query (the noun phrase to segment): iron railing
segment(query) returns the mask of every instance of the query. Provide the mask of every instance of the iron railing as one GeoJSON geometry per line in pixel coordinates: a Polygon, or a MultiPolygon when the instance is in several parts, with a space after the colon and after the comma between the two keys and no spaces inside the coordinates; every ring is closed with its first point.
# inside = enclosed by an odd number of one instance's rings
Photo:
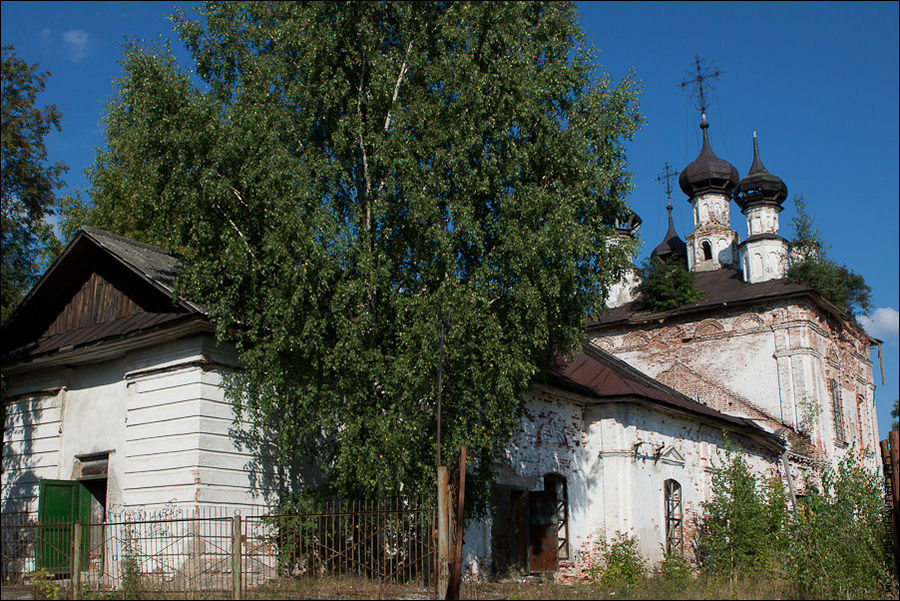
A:
{"type": "Polygon", "coordinates": [[[103,523],[39,522],[33,514],[2,515],[2,585],[23,586],[36,580],[49,582],[73,598],[89,592],[118,591],[184,598],[243,598],[268,595],[337,580],[381,585],[408,586],[425,592],[433,588],[435,567],[434,508],[424,502],[401,499],[374,501],[335,501],[310,505],[288,515],[259,508],[241,508],[242,513],[220,508],[195,508],[190,517],[160,516],[133,510],[107,514],[103,523]]]}

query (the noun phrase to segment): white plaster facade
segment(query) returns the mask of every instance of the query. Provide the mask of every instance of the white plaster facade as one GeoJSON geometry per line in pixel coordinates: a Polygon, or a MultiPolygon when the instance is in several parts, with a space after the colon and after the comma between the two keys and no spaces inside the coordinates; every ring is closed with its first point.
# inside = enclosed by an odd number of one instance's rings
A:
{"type": "MultiPolygon", "coordinates": [[[[568,557],[559,561],[559,575],[570,580],[585,576],[585,570],[599,559],[598,543],[622,533],[636,538],[641,554],[652,563],[661,560],[666,543],[664,483],[671,478],[681,485],[684,513],[684,551],[690,555],[698,520],[702,513],[702,503],[710,498],[712,469],[721,466],[724,456],[723,425],[691,414],[672,410],[632,397],[598,400],[549,388],[537,388],[526,396],[527,416],[506,453],[506,466],[496,484],[523,491],[542,491],[546,474],[558,474],[566,479],[568,496],[568,557]]],[[[465,533],[464,560],[466,574],[479,578],[497,570],[491,518],[468,525],[465,533]]],[[[781,476],[777,452],[732,432],[727,435],[732,444],[740,448],[750,467],[761,476],[781,476]]]]}
{"type": "Polygon", "coordinates": [[[706,192],[690,198],[695,229],[686,237],[688,268],[693,271],[710,271],[735,264],[738,235],[730,226],[730,196],[717,192],[706,192]]]}
{"type": "Polygon", "coordinates": [[[650,324],[613,326],[591,332],[592,341],[643,372],[697,400],[724,413],[752,418],[771,432],[786,426],[795,435],[791,456],[796,464],[795,486],[802,487],[802,470],[823,460],[835,466],[851,449],[861,455],[866,465],[875,470],[879,466],[872,363],[868,355],[868,341],[864,333],[844,327],[811,300],[795,299],[791,301],[774,301],[751,307],[722,308],[713,315],[688,315],[650,324]],[[830,381],[838,382],[840,403],[831,402],[830,381]],[[836,431],[837,424],[843,424],[843,436],[836,431]],[[835,419],[835,408],[839,408],[841,419],[835,419]]]}
{"type": "Polygon", "coordinates": [[[177,510],[181,515],[192,515],[196,508],[245,509],[264,503],[264,489],[251,480],[250,464],[256,461],[254,479],[260,476],[259,458],[240,444],[241,424],[236,424],[231,403],[225,400],[222,385],[223,372],[234,364],[234,353],[217,346],[209,333],[193,333],[180,337],[173,331],[170,339],[134,340],[119,352],[96,357],[84,352],[62,357],[37,369],[11,369],[7,374],[9,398],[4,427],[2,502],[3,513],[37,513],[39,479],[77,480],[79,458],[108,454],[106,510],[115,514],[135,507],[148,512],[177,510]]]}

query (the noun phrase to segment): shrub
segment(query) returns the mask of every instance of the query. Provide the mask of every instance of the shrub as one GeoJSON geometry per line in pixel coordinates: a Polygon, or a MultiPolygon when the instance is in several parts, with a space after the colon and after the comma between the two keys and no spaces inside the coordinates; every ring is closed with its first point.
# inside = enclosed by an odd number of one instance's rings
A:
{"type": "Polygon", "coordinates": [[[795,512],[789,528],[790,542],[787,565],[792,566],[791,575],[799,588],[799,595],[820,598],[869,598],[883,595],[889,591],[891,584],[889,563],[891,558],[885,543],[889,534],[883,518],[884,503],[882,478],[864,468],[853,454],[848,454],[835,471],[828,469],[821,474],[821,492],[810,485],[811,492],[795,512]]]}
{"type": "Polygon", "coordinates": [[[592,565],[588,570],[593,580],[609,587],[628,589],[632,588],[645,576],[645,567],[642,559],[638,551],[636,539],[618,531],[612,542],[601,541],[596,545],[601,555],[601,562],[597,565],[592,565]]]}
{"type": "Polygon", "coordinates": [[[715,575],[733,578],[740,574],[746,576],[771,573],[775,569],[778,554],[785,546],[784,526],[787,519],[787,501],[783,486],[779,480],[767,480],[760,485],[741,455],[727,448],[724,466],[714,472],[712,479],[712,498],[703,504],[704,518],[699,531],[699,558],[703,567],[715,575]]]}
{"type": "Polygon", "coordinates": [[[654,577],[668,584],[679,586],[685,585],[691,581],[692,577],[692,567],[689,561],[682,555],[676,552],[665,552],[662,560],[656,567],[654,571],[654,577]]]}

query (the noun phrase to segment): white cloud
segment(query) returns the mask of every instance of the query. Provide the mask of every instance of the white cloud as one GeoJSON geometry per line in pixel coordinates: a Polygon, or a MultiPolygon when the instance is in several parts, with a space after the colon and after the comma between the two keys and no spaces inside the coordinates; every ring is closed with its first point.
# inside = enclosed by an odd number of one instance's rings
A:
{"type": "Polygon", "coordinates": [[[62,33],[62,39],[69,53],[69,57],[73,62],[77,62],[89,54],[92,43],[92,35],[88,32],[76,29],[72,29],[62,33]]]}
{"type": "Polygon", "coordinates": [[[91,54],[93,49],[96,44],[96,38],[89,32],[78,29],[71,29],[59,34],[54,33],[49,27],[45,27],[40,31],[39,38],[46,48],[56,53],[60,53],[64,54],[73,62],[78,62],[91,54]]]}
{"type": "Polygon", "coordinates": [[[900,314],[897,309],[889,307],[883,307],[875,310],[871,316],[859,316],[858,321],[868,334],[876,338],[886,341],[900,337],[900,314]]]}

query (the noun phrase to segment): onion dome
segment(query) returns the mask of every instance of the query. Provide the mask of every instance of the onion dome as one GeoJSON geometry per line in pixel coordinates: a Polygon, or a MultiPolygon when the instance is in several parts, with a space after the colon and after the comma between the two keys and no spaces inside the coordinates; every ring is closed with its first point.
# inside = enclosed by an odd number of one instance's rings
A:
{"type": "Polygon", "coordinates": [[[642,221],[640,217],[629,208],[625,207],[621,214],[614,220],[614,228],[620,235],[624,236],[635,237],[639,231],[642,221]]]}
{"type": "Polygon", "coordinates": [[[787,197],[787,187],[779,177],[768,172],[760,161],[756,132],[753,132],[753,162],[747,175],[740,182],[734,192],[734,200],[742,210],[749,205],[765,203],[781,205],[787,197]]]}
{"type": "Polygon", "coordinates": [[[675,231],[673,223],[671,202],[667,205],[668,217],[668,229],[662,242],[651,252],[650,256],[662,259],[667,256],[672,255],[683,257],[687,257],[687,251],[685,242],[681,240],[675,231]]]}
{"type": "Polygon", "coordinates": [[[704,115],[700,126],[703,133],[703,138],[701,151],[697,158],[682,171],[679,177],[679,184],[684,193],[691,198],[703,192],[718,192],[730,195],[732,191],[739,182],[739,174],[734,166],[714,154],[709,144],[707,131],[709,127],[704,115]]]}

